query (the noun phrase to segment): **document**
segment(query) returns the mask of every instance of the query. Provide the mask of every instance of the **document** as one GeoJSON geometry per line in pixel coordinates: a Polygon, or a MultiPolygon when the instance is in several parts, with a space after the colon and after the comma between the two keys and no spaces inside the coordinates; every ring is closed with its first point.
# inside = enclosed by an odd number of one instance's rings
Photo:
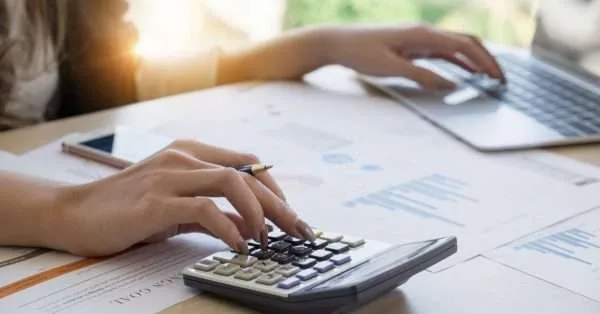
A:
{"type": "MultiPolygon", "coordinates": [[[[397,243],[453,235],[459,238],[459,253],[433,267],[431,271],[440,271],[537,230],[597,206],[600,202],[596,181],[598,170],[588,178],[584,172],[578,178],[575,171],[540,153],[509,157],[522,161],[518,167],[508,157],[490,156],[465,148],[457,149],[450,144],[438,145],[426,131],[416,136],[402,136],[388,132],[376,132],[379,127],[363,123],[369,118],[355,116],[355,108],[369,105],[348,103],[349,113],[337,107],[337,113],[346,117],[333,119],[326,109],[314,108],[309,105],[301,109],[261,102],[245,96],[244,103],[225,117],[213,116],[205,120],[181,121],[156,128],[155,132],[175,138],[192,136],[200,141],[256,154],[264,161],[276,165],[272,172],[281,185],[291,205],[303,218],[320,228],[397,243]],[[564,172],[548,170],[563,167],[564,172]]],[[[405,115],[399,115],[398,120],[402,121],[405,115]]],[[[328,104],[318,103],[322,108],[328,104]]]]}
{"type": "MultiPolygon", "coordinates": [[[[25,313],[29,314],[42,313],[141,313],[156,312],[194,296],[199,293],[183,285],[181,273],[183,268],[217,251],[226,249],[223,243],[203,235],[184,235],[159,243],[139,247],[111,258],[99,259],[81,258],[62,253],[49,251],[33,254],[25,249],[21,250],[22,255],[17,261],[14,257],[6,261],[6,255],[0,249],[0,313],[25,313]]],[[[15,255],[16,250],[9,254],[15,255]]]]}
{"type": "Polygon", "coordinates": [[[600,302],[600,207],[587,212],[518,240],[485,255],[490,258],[503,264],[531,275],[553,284],[566,288],[576,293],[600,302]]]}

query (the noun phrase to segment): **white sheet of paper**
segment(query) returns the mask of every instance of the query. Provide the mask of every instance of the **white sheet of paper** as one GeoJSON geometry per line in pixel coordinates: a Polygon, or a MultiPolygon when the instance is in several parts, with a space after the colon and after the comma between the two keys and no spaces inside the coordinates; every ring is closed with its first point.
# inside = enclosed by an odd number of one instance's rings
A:
{"type": "Polygon", "coordinates": [[[575,313],[580,314],[595,314],[600,313],[600,303],[594,301],[532,277],[484,258],[479,257],[440,273],[421,273],[415,276],[397,290],[384,296],[379,299],[355,312],[355,314],[386,313],[435,314],[493,314],[524,313],[565,314],[575,313]]]}
{"type": "Polygon", "coordinates": [[[600,209],[595,209],[533,234],[494,251],[488,253],[485,255],[492,259],[546,281],[557,285],[600,302],[600,209]]]}
{"type": "Polygon", "coordinates": [[[194,296],[199,292],[183,286],[181,274],[183,268],[212,253],[226,248],[223,243],[200,235],[186,235],[177,237],[165,242],[145,246],[105,260],[86,259],[54,252],[50,252],[0,267],[0,312],[17,314],[54,313],[111,313],[115,314],[156,312],[194,296]]]}
{"type": "MultiPolygon", "coordinates": [[[[388,132],[374,132],[375,127],[358,122],[372,114],[364,106],[379,105],[384,112],[387,104],[367,104],[364,99],[352,100],[341,97],[348,110],[342,111],[340,102],[325,103],[320,97],[311,97],[307,91],[305,101],[315,101],[303,108],[261,103],[262,96],[256,101],[250,96],[244,97],[244,104],[236,107],[225,117],[216,116],[164,125],[153,131],[175,138],[192,136],[203,142],[257,154],[264,162],[276,164],[272,172],[282,186],[292,206],[309,222],[321,228],[393,242],[415,241],[439,236],[456,235],[459,239],[459,254],[431,268],[435,271],[441,270],[553,223],[589,209],[600,204],[600,195],[595,190],[595,184],[577,185],[570,181],[550,178],[548,174],[512,166],[506,158],[490,157],[466,148],[456,149],[451,145],[436,145],[438,134],[430,131],[406,133],[422,135],[399,135],[388,132]],[[335,111],[345,119],[332,119],[333,112],[323,106],[339,106],[335,111]]],[[[401,121],[410,113],[395,112],[401,121]]],[[[389,113],[403,108],[394,104],[389,113]]]]}

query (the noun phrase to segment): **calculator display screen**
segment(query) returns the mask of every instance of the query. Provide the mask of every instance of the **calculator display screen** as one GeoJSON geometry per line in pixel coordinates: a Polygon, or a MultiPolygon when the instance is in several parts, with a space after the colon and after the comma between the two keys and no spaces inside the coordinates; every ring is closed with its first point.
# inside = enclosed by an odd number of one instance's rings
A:
{"type": "Polygon", "coordinates": [[[417,257],[432,248],[439,240],[429,241],[402,245],[394,247],[366,263],[348,272],[342,274],[307,290],[307,292],[315,292],[325,290],[335,289],[343,287],[356,285],[408,261],[413,258],[417,257]]]}

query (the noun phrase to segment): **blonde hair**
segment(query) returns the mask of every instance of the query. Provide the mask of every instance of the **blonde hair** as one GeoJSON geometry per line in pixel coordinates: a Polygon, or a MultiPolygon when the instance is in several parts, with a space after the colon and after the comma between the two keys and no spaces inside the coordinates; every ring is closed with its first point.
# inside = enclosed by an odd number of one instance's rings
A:
{"type": "Polygon", "coordinates": [[[28,64],[34,62],[57,62],[56,58],[62,54],[62,48],[64,43],[66,31],[68,4],[68,0],[0,0],[0,112],[2,112],[5,104],[10,98],[17,76],[17,65],[22,64],[28,64]],[[49,56],[54,56],[51,61],[49,56]],[[48,38],[52,39],[49,44],[48,38]]]}

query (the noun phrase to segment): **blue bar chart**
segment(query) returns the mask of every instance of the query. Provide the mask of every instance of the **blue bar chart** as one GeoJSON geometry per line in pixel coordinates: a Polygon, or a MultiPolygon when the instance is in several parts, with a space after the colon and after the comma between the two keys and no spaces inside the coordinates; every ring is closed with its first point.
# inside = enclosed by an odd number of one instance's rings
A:
{"type": "Polygon", "coordinates": [[[354,208],[361,206],[376,207],[382,209],[393,211],[400,211],[426,219],[434,219],[449,224],[463,228],[465,224],[445,215],[443,209],[449,206],[461,203],[468,203],[477,204],[477,199],[469,195],[469,184],[447,176],[439,174],[431,175],[381,189],[343,203],[347,208],[354,208]]]}
{"type": "Polygon", "coordinates": [[[600,207],[570,219],[489,253],[485,255],[501,263],[556,285],[567,289],[600,302],[600,207]]]}
{"type": "Polygon", "coordinates": [[[597,239],[596,235],[577,228],[573,228],[568,230],[549,235],[526,243],[515,247],[515,250],[529,250],[543,254],[550,254],[558,257],[588,265],[592,265],[594,262],[577,257],[576,250],[583,249],[598,250],[600,255],[600,239],[597,239]]]}

